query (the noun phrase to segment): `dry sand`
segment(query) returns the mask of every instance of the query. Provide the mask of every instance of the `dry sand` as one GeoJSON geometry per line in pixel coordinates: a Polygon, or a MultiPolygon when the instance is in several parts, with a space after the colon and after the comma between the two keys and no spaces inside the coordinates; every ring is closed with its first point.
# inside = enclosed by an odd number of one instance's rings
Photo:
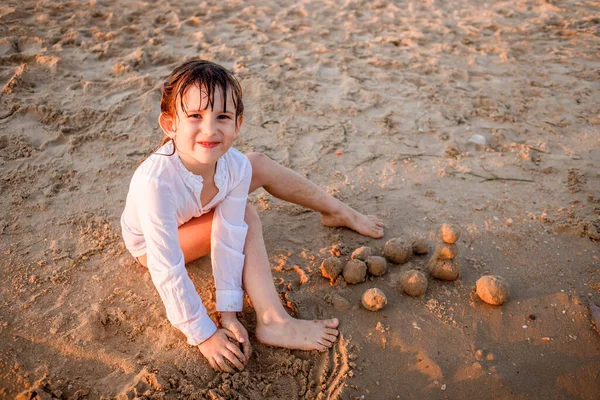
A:
{"type": "MultiPolygon", "coordinates": [[[[599,2],[566,0],[460,1],[180,1],[162,2],[114,1],[4,0],[0,6],[0,170],[1,210],[0,397],[93,398],[121,396],[272,399],[308,398],[499,399],[600,399],[600,337],[589,320],[588,300],[600,305],[600,229],[599,2]],[[138,163],[161,139],[157,122],[161,81],[176,64],[197,55],[235,70],[245,91],[246,119],[237,147],[243,151],[260,151],[305,175],[351,206],[385,219],[386,237],[372,241],[347,230],[322,227],[319,215],[257,192],[250,199],[260,212],[277,288],[290,311],[303,318],[340,317],[340,341],[326,354],[268,348],[252,339],[255,352],[244,373],[217,374],[168,322],[148,273],[134,264],[121,245],[119,221],[131,175],[138,163]],[[320,277],[319,264],[333,252],[347,258],[357,246],[371,246],[379,256],[386,239],[424,235],[433,241],[442,222],[450,222],[463,230],[458,244],[461,279],[451,283],[431,281],[425,297],[411,298],[396,288],[402,270],[424,268],[427,257],[415,257],[403,266],[390,265],[387,275],[353,286],[320,277]],[[483,274],[502,275],[511,285],[511,299],[501,307],[490,306],[473,297],[474,282],[483,274]],[[389,304],[379,313],[360,308],[360,295],[374,285],[385,291],[389,304]],[[474,133],[486,137],[486,147],[466,145],[474,133]]],[[[190,263],[189,273],[209,307],[214,305],[208,259],[190,263]]],[[[252,331],[255,323],[249,306],[242,321],[252,331]]]]}

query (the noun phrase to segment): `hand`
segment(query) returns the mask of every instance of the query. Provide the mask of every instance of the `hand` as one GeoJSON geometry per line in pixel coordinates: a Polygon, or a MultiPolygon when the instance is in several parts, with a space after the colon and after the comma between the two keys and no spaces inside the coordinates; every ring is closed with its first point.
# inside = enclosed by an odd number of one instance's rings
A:
{"type": "Polygon", "coordinates": [[[235,372],[226,362],[226,360],[230,361],[238,370],[244,370],[244,365],[247,360],[245,356],[240,349],[239,346],[229,340],[229,338],[234,339],[236,338],[228,329],[218,329],[209,339],[198,345],[200,351],[208,361],[212,368],[216,370],[231,373],[235,372]]]}
{"type": "Polygon", "coordinates": [[[244,355],[246,358],[246,363],[248,359],[249,361],[252,351],[251,344],[249,340],[247,331],[243,325],[238,320],[235,312],[221,312],[221,326],[226,329],[230,331],[234,335],[236,340],[241,344],[244,355]]]}

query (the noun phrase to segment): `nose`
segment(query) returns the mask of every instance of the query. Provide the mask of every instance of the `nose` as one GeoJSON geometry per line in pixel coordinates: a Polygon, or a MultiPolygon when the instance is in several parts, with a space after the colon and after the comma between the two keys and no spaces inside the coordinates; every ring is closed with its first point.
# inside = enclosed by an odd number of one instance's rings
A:
{"type": "Polygon", "coordinates": [[[204,135],[208,136],[212,136],[216,134],[216,120],[215,122],[213,118],[204,118],[202,121],[201,130],[204,135]]]}

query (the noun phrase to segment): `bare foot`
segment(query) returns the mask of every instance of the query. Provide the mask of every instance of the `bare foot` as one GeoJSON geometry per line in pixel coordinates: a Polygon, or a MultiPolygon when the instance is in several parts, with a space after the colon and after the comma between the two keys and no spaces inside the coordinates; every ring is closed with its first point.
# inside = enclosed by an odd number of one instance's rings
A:
{"type": "Polygon", "coordinates": [[[380,238],[384,235],[383,224],[376,216],[370,215],[365,215],[358,212],[346,205],[342,204],[339,211],[335,213],[322,213],[322,218],[321,218],[323,225],[331,227],[338,227],[342,226],[353,230],[365,236],[376,238],[380,238]]]}
{"type": "Polygon", "coordinates": [[[267,323],[259,321],[256,330],[256,336],[259,342],[264,344],[292,349],[324,351],[332,346],[337,339],[339,322],[336,318],[325,320],[302,320],[289,317],[282,320],[272,320],[267,323]]]}

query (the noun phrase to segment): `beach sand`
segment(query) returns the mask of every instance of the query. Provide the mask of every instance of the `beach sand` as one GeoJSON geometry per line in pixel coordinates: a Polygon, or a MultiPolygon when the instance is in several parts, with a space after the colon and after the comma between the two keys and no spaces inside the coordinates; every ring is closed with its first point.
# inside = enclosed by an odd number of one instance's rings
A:
{"type": "MultiPolygon", "coordinates": [[[[7,0],[0,5],[0,251],[0,398],[87,398],[394,399],[596,399],[600,398],[600,337],[590,317],[589,302],[600,304],[600,227],[599,2],[566,0],[460,1],[172,1],[166,2],[114,1],[7,0]],[[138,163],[157,146],[162,136],[157,123],[161,82],[175,65],[194,56],[212,60],[234,71],[244,90],[245,122],[235,146],[242,151],[260,151],[307,177],[357,210],[379,216],[387,225],[384,239],[368,239],[348,230],[321,226],[319,214],[275,199],[262,190],[250,196],[261,217],[275,284],[290,313],[302,318],[340,318],[340,341],[327,353],[293,351],[260,345],[253,336],[255,320],[249,303],[242,319],[250,334],[255,353],[243,373],[218,374],[169,322],[147,270],[137,266],[122,245],[119,221],[131,177],[138,163]],[[318,270],[322,260],[336,253],[346,262],[355,248],[369,245],[380,256],[387,239],[425,237],[434,246],[441,223],[455,224],[462,233],[456,245],[461,276],[451,283],[430,278],[425,296],[410,298],[397,285],[403,270],[426,270],[427,256],[414,256],[404,265],[389,264],[386,274],[355,285],[324,279],[318,270]],[[475,281],[485,274],[500,275],[510,284],[510,298],[501,306],[486,305],[474,294],[475,281]],[[387,306],[378,312],[365,311],[360,302],[363,292],[375,286],[387,296],[387,306]],[[485,137],[485,144],[468,144],[475,134],[485,137]]],[[[214,290],[208,257],[188,264],[188,270],[212,316],[214,312],[214,290]]]]}

